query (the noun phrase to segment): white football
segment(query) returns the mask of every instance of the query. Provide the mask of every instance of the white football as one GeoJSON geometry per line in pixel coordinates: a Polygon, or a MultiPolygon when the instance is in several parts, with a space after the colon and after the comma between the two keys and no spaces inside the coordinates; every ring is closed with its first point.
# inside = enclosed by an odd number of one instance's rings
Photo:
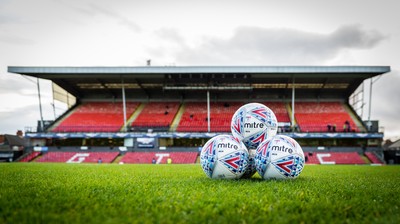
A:
{"type": "Polygon", "coordinates": [[[256,149],[260,143],[267,139],[271,138],[277,134],[278,123],[276,117],[274,113],[271,109],[264,105],[259,103],[250,103],[244,105],[237,110],[234,114],[231,121],[231,131],[233,136],[237,138],[244,143],[247,149],[256,149]]]}
{"type": "Polygon", "coordinates": [[[303,151],[300,145],[293,138],[283,135],[277,135],[272,138],[268,140],[263,141],[258,147],[256,151],[255,159],[255,163],[256,169],[260,176],[264,179],[293,179],[298,177],[302,171],[304,167],[305,162],[304,155],[303,151]]]}
{"type": "Polygon", "coordinates": [[[200,160],[201,166],[206,175],[211,178],[220,179],[237,179],[241,177],[245,172],[248,165],[249,159],[249,155],[247,150],[244,144],[236,139],[231,135],[217,135],[206,142],[206,143],[202,148],[200,155],[200,160]]]}
{"type": "Polygon", "coordinates": [[[256,150],[250,149],[252,150],[248,150],[249,154],[249,161],[248,166],[245,172],[242,177],[243,178],[251,178],[256,172],[255,162],[255,158],[256,150]]]}

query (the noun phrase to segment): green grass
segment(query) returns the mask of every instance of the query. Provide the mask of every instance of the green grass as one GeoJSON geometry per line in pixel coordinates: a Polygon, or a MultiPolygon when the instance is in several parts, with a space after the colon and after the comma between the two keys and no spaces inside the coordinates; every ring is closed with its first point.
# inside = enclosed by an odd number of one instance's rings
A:
{"type": "Polygon", "coordinates": [[[306,166],[299,179],[287,181],[262,181],[257,174],[250,180],[213,180],[206,177],[199,165],[157,165],[71,164],[13,163],[11,164],[0,164],[0,223],[232,223],[384,223],[400,223],[400,166],[306,166]]]}

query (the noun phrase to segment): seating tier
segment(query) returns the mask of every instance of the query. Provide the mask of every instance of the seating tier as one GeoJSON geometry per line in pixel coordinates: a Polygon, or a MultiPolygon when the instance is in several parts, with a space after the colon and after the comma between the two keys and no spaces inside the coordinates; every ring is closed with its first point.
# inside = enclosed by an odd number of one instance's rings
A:
{"type": "Polygon", "coordinates": [[[39,162],[52,162],[73,163],[98,163],[99,159],[101,159],[102,163],[111,163],[119,154],[119,152],[89,152],[91,153],[82,152],[76,153],[78,152],[48,152],[36,161],[39,162]]]}
{"type": "Polygon", "coordinates": [[[327,153],[315,153],[306,155],[308,158],[307,164],[365,164],[365,162],[357,152],[331,152],[327,153]]]}
{"type": "Polygon", "coordinates": [[[152,102],[145,105],[143,109],[136,119],[133,121],[131,125],[134,130],[136,128],[141,129],[150,129],[148,128],[157,129],[161,129],[168,130],[179,108],[180,103],[176,102],[152,102]]]}
{"type": "MultiPolygon", "coordinates": [[[[71,114],[60,123],[53,131],[56,132],[117,132],[121,128],[124,123],[123,112],[123,107],[122,103],[98,102],[88,102],[81,105],[71,114]]],[[[127,102],[126,105],[126,110],[128,118],[138,107],[138,103],[127,102]]]]}
{"type": "Polygon", "coordinates": [[[173,164],[191,164],[196,162],[197,157],[198,153],[196,152],[167,152],[163,153],[159,152],[127,152],[123,158],[122,157],[121,162],[125,163],[144,164],[151,164],[154,158],[157,164],[166,164],[168,158],[171,158],[173,164]]]}
{"type": "Polygon", "coordinates": [[[336,102],[322,102],[318,103],[310,102],[300,102],[295,104],[295,118],[302,132],[358,132],[359,130],[355,123],[351,117],[346,111],[343,104],[336,102]],[[350,130],[344,128],[344,125],[347,120],[350,125],[350,130]],[[328,129],[328,125],[335,128],[328,129]]]}
{"type": "Polygon", "coordinates": [[[34,151],[32,152],[18,162],[29,162],[36,158],[36,157],[40,155],[40,152],[34,151]]]}
{"type": "Polygon", "coordinates": [[[383,164],[381,160],[372,152],[365,152],[365,155],[372,163],[377,164],[383,164]]]}
{"type": "MultiPolygon", "coordinates": [[[[207,107],[207,102],[191,102],[186,104],[185,109],[176,131],[183,132],[208,132],[207,107]]],[[[236,110],[243,104],[240,103],[210,103],[210,132],[230,132],[230,127],[231,119],[236,110]]]]}

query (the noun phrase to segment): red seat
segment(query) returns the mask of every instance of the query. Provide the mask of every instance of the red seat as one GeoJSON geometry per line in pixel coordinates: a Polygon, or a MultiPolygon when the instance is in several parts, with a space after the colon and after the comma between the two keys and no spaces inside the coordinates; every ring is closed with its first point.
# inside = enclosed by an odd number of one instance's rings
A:
{"type": "Polygon", "coordinates": [[[313,153],[313,155],[312,156],[308,155],[307,154],[308,158],[307,164],[365,164],[365,162],[357,152],[333,152],[321,153],[317,152],[319,153],[313,153]]]}
{"type": "Polygon", "coordinates": [[[352,131],[358,132],[359,130],[355,123],[351,117],[345,109],[343,104],[338,102],[322,102],[318,103],[310,102],[300,102],[295,104],[295,118],[302,132],[328,132],[328,125],[335,126],[335,132],[343,132],[343,124],[348,120],[352,131]]]}
{"type": "Polygon", "coordinates": [[[312,154],[308,153],[309,154],[305,153],[305,157],[307,157],[307,162],[305,163],[310,164],[320,164],[320,160],[319,162],[318,158],[315,153],[310,153],[312,154]]]}
{"type": "MultiPolygon", "coordinates": [[[[63,120],[53,131],[56,132],[118,132],[124,123],[123,116],[123,107],[122,103],[98,102],[87,102],[89,103],[84,103],[74,110],[73,113],[63,120]]],[[[127,116],[129,116],[137,109],[138,103],[127,102],[126,107],[127,116]]]]}
{"type": "Polygon", "coordinates": [[[381,160],[372,152],[365,152],[366,157],[372,162],[370,163],[379,164],[383,164],[381,160]]]}
{"type": "Polygon", "coordinates": [[[18,162],[29,162],[33,160],[38,156],[40,155],[40,152],[34,151],[32,152],[18,162]]]}
{"type": "MultiPolygon", "coordinates": [[[[186,103],[184,112],[177,128],[177,131],[182,132],[208,132],[207,107],[207,102],[190,102],[186,103]]],[[[228,104],[226,103],[210,103],[210,132],[230,132],[230,125],[232,117],[235,112],[243,103],[232,102],[228,104]]]]}
{"type": "Polygon", "coordinates": [[[179,108],[180,104],[177,102],[152,102],[145,105],[145,106],[137,118],[132,122],[131,126],[134,128],[136,127],[141,128],[161,128],[168,129],[170,126],[179,108]]]}
{"type": "MultiPolygon", "coordinates": [[[[185,111],[178,126],[177,131],[184,132],[207,132],[208,127],[207,120],[207,102],[191,102],[186,104],[185,111]]],[[[232,117],[236,110],[246,103],[234,102],[228,103],[210,103],[210,132],[230,132],[230,126],[232,117]]],[[[290,118],[289,118],[285,104],[281,102],[261,102],[268,107],[274,112],[277,117],[278,122],[290,122],[290,118]]]]}
{"type": "Polygon", "coordinates": [[[171,158],[173,164],[191,164],[196,162],[197,157],[198,153],[196,152],[127,152],[121,160],[121,162],[126,163],[144,164],[148,164],[152,163],[152,160],[155,159],[157,164],[163,164],[167,163],[167,158],[171,158]]]}
{"type": "Polygon", "coordinates": [[[39,162],[52,162],[73,163],[97,163],[101,158],[102,163],[111,163],[119,154],[119,152],[85,152],[81,151],[83,152],[49,152],[45,154],[40,158],[36,161],[39,162]]]}

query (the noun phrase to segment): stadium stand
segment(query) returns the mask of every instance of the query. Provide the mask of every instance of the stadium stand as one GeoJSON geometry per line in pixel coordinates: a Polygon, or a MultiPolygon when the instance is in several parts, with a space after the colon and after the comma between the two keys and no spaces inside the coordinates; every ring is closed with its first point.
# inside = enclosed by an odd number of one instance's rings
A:
{"type": "Polygon", "coordinates": [[[119,152],[92,152],[88,153],[84,152],[48,152],[36,161],[39,162],[51,162],[72,163],[98,163],[100,159],[102,163],[111,163],[119,154],[119,152]]]}
{"type": "MultiPolygon", "coordinates": [[[[186,132],[198,131],[199,132],[206,132],[208,128],[207,125],[207,104],[204,102],[190,102],[186,104],[185,111],[178,126],[177,131],[186,132]]],[[[231,119],[236,110],[246,103],[232,102],[228,103],[210,103],[210,132],[230,132],[231,119]]],[[[262,102],[267,106],[274,112],[277,118],[278,122],[291,122],[285,105],[283,102],[262,102]]]]}
{"type": "Polygon", "coordinates": [[[377,164],[383,164],[381,160],[372,152],[366,152],[364,153],[367,158],[372,162],[370,163],[377,164]]]}
{"type": "Polygon", "coordinates": [[[364,160],[362,160],[361,156],[356,152],[334,152],[336,153],[331,153],[331,159],[337,164],[365,164],[364,160]]]}
{"type": "Polygon", "coordinates": [[[41,152],[34,151],[30,153],[27,155],[27,156],[20,160],[18,161],[21,162],[29,162],[33,160],[38,156],[39,156],[41,152]]]}
{"type": "MultiPolygon", "coordinates": [[[[186,106],[180,122],[178,126],[177,131],[184,132],[208,132],[207,117],[207,102],[189,102],[184,106],[186,106]]],[[[233,115],[238,108],[244,104],[235,102],[233,103],[210,103],[210,132],[230,132],[230,127],[231,119],[233,115]]]]}
{"type": "Polygon", "coordinates": [[[306,163],[307,164],[320,164],[320,162],[318,158],[315,153],[305,153],[306,163]]]}
{"type": "Polygon", "coordinates": [[[307,164],[365,164],[365,162],[357,152],[330,152],[328,153],[316,153],[305,155],[308,157],[307,160],[307,164]]]}
{"type": "MultiPolygon", "coordinates": [[[[119,131],[123,124],[123,108],[122,103],[98,102],[87,102],[79,106],[55,128],[52,130],[55,132],[114,132],[119,131]]],[[[134,112],[138,105],[138,103],[127,102],[126,106],[127,117],[134,112]]]]}
{"type": "Polygon", "coordinates": [[[301,146],[308,147],[308,164],[334,163],[341,164],[362,164],[377,161],[370,155],[360,156],[364,146],[375,152],[380,151],[383,134],[379,132],[379,122],[373,123],[376,128],[367,130],[366,126],[358,115],[357,102],[351,103],[351,98],[363,81],[390,71],[390,66],[186,66],[90,67],[44,67],[8,66],[8,72],[50,80],[76,98],[77,105],[67,104],[72,107],[54,121],[48,120],[48,125],[41,125],[26,128],[26,139],[31,143],[22,154],[33,150],[34,146],[43,146],[44,152],[33,161],[43,162],[97,162],[100,157],[103,162],[110,161],[132,163],[150,163],[155,156],[160,163],[166,163],[167,155],[176,163],[182,160],[192,164],[197,158],[185,159],[186,154],[179,156],[175,153],[195,151],[211,137],[216,132],[230,133],[231,117],[238,108],[248,102],[261,102],[273,110],[280,125],[278,131],[301,141],[301,146]],[[115,159],[114,155],[97,155],[93,152],[107,152],[119,146],[126,154],[115,159]],[[206,93],[211,105],[210,117],[211,125],[208,131],[206,93]],[[122,102],[126,101],[127,128],[123,128],[124,119],[122,102]],[[329,146],[328,152],[314,148],[320,146],[329,146]],[[347,120],[350,130],[342,129],[347,120]],[[86,151],[82,151],[82,146],[89,146],[86,151]],[[296,108],[290,108],[293,100],[296,108]],[[345,131],[350,133],[328,133],[345,131]],[[149,140],[151,144],[140,144],[149,140]],[[167,153],[162,148],[168,147],[167,153]]]}
{"type": "Polygon", "coordinates": [[[148,129],[152,129],[158,131],[167,131],[169,128],[179,108],[180,103],[176,102],[151,102],[145,105],[145,106],[137,118],[132,122],[131,126],[131,130],[138,131],[147,131],[148,129]]]}
{"type": "Polygon", "coordinates": [[[355,123],[351,117],[345,109],[343,104],[338,102],[299,102],[295,104],[295,118],[302,132],[358,132],[359,130],[355,123]],[[349,122],[346,127],[343,125],[347,122],[349,122]]]}
{"type": "Polygon", "coordinates": [[[144,164],[151,164],[154,158],[157,164],[163,164],[167,163],[167,159],[170,158],[172,159],[172,163],[177,164],[188,164],[195,163],[197,158],[198,153],[196,152],[167,152],[163,153],[159,152],[127,152],[123,158],[122,157],[121,162],[125,163],[144,164]]]}

